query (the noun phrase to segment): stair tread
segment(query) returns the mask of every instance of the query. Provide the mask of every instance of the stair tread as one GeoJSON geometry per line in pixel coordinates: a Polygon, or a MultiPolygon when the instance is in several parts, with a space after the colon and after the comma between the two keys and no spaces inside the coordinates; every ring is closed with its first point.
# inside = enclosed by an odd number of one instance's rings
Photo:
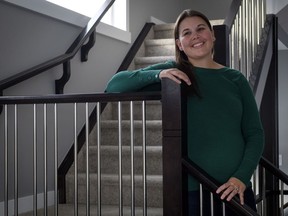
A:
{"type": "MultiPolygon", "coordinates": [[[[101,215],[104,216],[114,216],[119,214],[119,206],[113,205],[101,205],[101,215]]],[[[72,204],[59,204],[59,206],[58,211],[59,215],[74,215],[74,205],[72,204]]],[[[162,216],[163,214],[163,208],[149,207],[147,209],[147,214],[150,216],[162,216]]],[[[78,204],[78,214],[79,216],[86,215],[86,204],[78,204]]],[[[129,206],[123,206],[123,215],[126,216],[131,215],[131,207],[129,206]]],[[[97,214],[97,205],[90,205],[90,210],[91,216],[95,215],[96,216],[97,214]]],[[[141,207],[137,207],[136,205],[135,210],[135,215],[138,216],[143,215],[143,208],[141,207]]],[[[48,206],[48,215],[54,215],[54,206],[50,206],[49,208],[48,206]]],[[[33,215],[32,211],[27,213],[19,214],[19,216],[31,216],[33,215]]],[[[36,214],[40,216],[44,215],[43,213],[43,209],[39,209],[36,214]]]]}
{"type": "Polygon", "coordinates": [[[136,64],[146,63],[150,63],[152,64],[160,62],[164,62],[170,60],[175,60],[175,56],[153,56],[149,57],[145,56],[147,57],[136,57],[134,60],[136,64]]]}
{"type": "Polygon", "coordinates": [[[145,45],[148,46],[158,46],[169,45],[173,45],[174,47],[175,43],[175,40],[173,39],[168,38],[166,39],[149,39],[145,41],[145,45]]]}
{"type": "MultiPolygon", "coordinates": [[[[162,152],[162,146],[146,146],[146,152],[149,153],[157,153],[162,152]]],[[[101,151],[117,151],[118,153],[118,146],[110,146],[104,145],[100,147],[101,149],[101,151]]],[[[125,152],[129,151],[130,153],[130,146],[122,146],[122,151],[125,152]]],[[[134,151],[142,151],[142,146],[134,146],[134,151]]],[[[89,149],[93,151],[93,150],[97,150],[98,147],[96,146],[89,146],[89,149]]]]}

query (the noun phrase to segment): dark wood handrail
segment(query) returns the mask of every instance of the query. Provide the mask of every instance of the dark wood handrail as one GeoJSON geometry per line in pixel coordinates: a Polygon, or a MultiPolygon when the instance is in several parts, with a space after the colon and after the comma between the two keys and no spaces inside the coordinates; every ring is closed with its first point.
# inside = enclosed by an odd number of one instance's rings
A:
{"type": "MultiPolygon", "coordinates": [[[[220,195],[215,192],[220,185],[203,170],[187,157],[184,158],[182,158],[182,164],[187,172],[195,177],[199,182],[203,184],[203,186],[213,193],[216,197],[220,199],[220,195]]],[[[234,197],[230,202],[223,200],[227,206],[229,206],[236,210],[239,213],[244,216],[252,215],[259,216],[259,214],[253,210],[248,206],[245,203],[243,206],[241,205],[238,197],[234,197]]]]}
{"type": "Polygon", "coordinates": [[[278,168],[265,158],[263,157],[261,157],[259,164],[280,180],[287,185],[288,185],[288,175],[282,171],[278,168]]]}
{"type": "Polygon", "coordinates": [[[129,93],[110,93],[76,94],[70,94],[56,95],[34,96],[4,96],[0,97],[0,105],[9,104],[40,104],[44,103],[48,104],[53,103],[71,103],[78,102],[76,103],[87,102],[99,102],[103,103],[110,102],[114,102],[131,100],[135,101],[146,100],[160,100],[161,96],[160,92],[133,92],[129,93]]]}
{"type": "Polygon", "coordinates": [[[242,2],[242,0],[233,0],[232,4],[231,2],[230,10],[229,10],[227,15],[224,21],[224,24],[228,27],[228,31],[230,32],[234,22],[236,16],[239,10],[240,6],[242,2]]]}
{"type": "Polygon", "coordinates": [[[127,70],[134,58],[135,58],[136,54],[140,48],[143,42],[151,29],[155,24],[153,23],[146,23],[142,29],[140,33],[131,47],[121,64],[117,71],[118,72],[125,70],[127,70]]]}
{"type": "Polygon", "coordinates": [[[101,7],[94,16],[88,23],[78,36],[64,54],[58,56],[45,62],[30,68],[12,76],[7,78],[0,81],[0,91],[1,91],[37,75],[54,67],[70,60],[74,57],[84,43],[93,32],[100,21],[105,14],[108,10],[113,4],[115,0],[106,0],[101,7]]]}

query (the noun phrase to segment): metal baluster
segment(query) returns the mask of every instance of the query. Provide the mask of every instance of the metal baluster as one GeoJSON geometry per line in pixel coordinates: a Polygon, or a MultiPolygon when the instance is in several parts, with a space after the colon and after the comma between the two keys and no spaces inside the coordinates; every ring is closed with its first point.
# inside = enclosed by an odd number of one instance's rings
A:
{"type": "Polygon", "coordinates": [[[134,115],[133,105],[133,101],[130,101],[130,120],[131,138],[130,148],[131,154],[131,215],[134,216],[135,214],[135,190],[134,167],[134,120],[133,113],[134,115]]]}
{"type": "Polygon", "coordinates": [[[225,204],[226,203],[222,202],[222,216],[225,216],[226,214],[226,209],[225,204]]]}
{"type": "Polygon", "coordinates": [[[44,132],[43,130],[44,136],[44,152],[43,150],[44,156],[44,215],[46,216],[48,215],[47,202],[48,198],[47,193],[48,189],[47,184],[47,104],[42,105],[44,106],[44,110],[43,114],[44,119],[43,123],[44,128],[43,126],[44,132]]]}
{"type": "Polygon", "coordinates": [[[122,190],[123,186],[122,179],[122,123],[121,125],[122,121],[122,104],[119,100],[118,105],[118,149],[119,167],[119,216],[123,216],[123,194],[122,190]]]}
{"type": "Polygon", "coordinates": [[[235,69],[239,70],[240,68],[240,46],[239,48],[240,44],[240,37],[239,30],[240,32],[239,27],[240,29],[239,24],[239,12],[236,17],[236,22],[235,20],[236,26],[236,67],[235,69]]]}
{"type": "Polygon", "coordinates": [[[97,196],[98,206],[97,211],[98,209],[98,215],[101,215],[101,160],[100,137],[100,104],[101,103],[97,102],[97,160],[98,158],[97,165],[98,163],[97,170],[97,196]]]}
{"type": "Polygon", "coordinates": [[[283,181],[280,181],[280,193],[281,205],[280,206],[281,216],[284,216],[284,185],[283,181]]]}
{"type": "Polygon", "coordinates": [[[255,22],[254,18],[255,14],[254,11],[255,3],[254,5],[254,0],[251,0],[251,6],[250,4],[251,8],[250,6],[251,10],[251,39],[252,45],[251,43],[252,53],[252,57],[253,61],[251,62],[254,62],[255,54],[255,22]]]}
{"type": "Polygon", "coordinates": [[[58,118],[57,105],[55,102],[54,107],[54,192],[55,190],[54,197],[54,204],[55,202],[54,211],[54,215],[57,216],[58,216],[58,118]]]}
{"type": "Polygon", "coordinates": [[[4,120],[4,156],[4,191],[5,189],[4,196],[4,215],[7,216],[8,216],[9,211],[8,208],[8,111],[7,104],[5,104],[4,107],[4,111],[5,115],[4,120]]]}
{"type": "Polygon", "coordinates": [[[236,51],[235,47],[236,41],[236,36],[235,23],[234,23],[232,28],[231,37],[231,55],[230,53],[232,61],[231,62],[231,67],[234,68],[235,68],[235,64],[236,58],[235,60],[236,54],[235,56],[236,51]]]}
{"type": "Polygon", "coordinates": [[[203,187],[201,183],[200,186],[200,216],[203,216],[203,187]]]}
{"type": "Polygon", "coordinates": [[[37,216],[37,113],[36,104],[34,104],[33,107],[33,215],[36,216],[37,216]]]}
{"type": "Polygon", "coordinates": [[[265,24],[267,11],[266,4],[266,0],[262,0],[262,12],[263,10],[262,18],[263,22],[262,23],[262,28],[264,28],[265,24]]]}
{"type": "Polygon", "coordinates": [[[142,147],[143,153],[142,152],[143,157],[143,216],[147,216],[147,182],[146,165],[146,105],[145,101],[142,101],[142,120],[143,140],[142,144],[144,145],[142,147]]]}
{"type": "Polygon", "coordinates": [[[77,132],[77,103],[74,103],[74,165],[75,163],[74,172],[74,215],[78,216],[78,149],[77,132]]]}
{"type": "Polygon", "coordinates": [[[249,34],[249,4],[246,0],[245,3],[245,30],[246,46],[245,45],[246,53],[246,69],[250,77],[251,70],[251,66],[250,61],[251,63],[251,58],[249,46],[250,43],[249,34]]]}
{"type": "Polygon", "coordinates": [[[85,110],[86,122],[86,141],[86,215],[89,216],[90,214],[90,178],[89,161],[89,109],[88,105],[90,105],[86,102],[85,110]]]}
{"type": "Polygon", "coordinates": [[[260,9],[260,0],[257,0],[256,3],[256,13],[257,21],[256,19],[257,29],[257,46],[260,42],[261,26],[261,21],[260,23],[261,18],[260,9]]]}
{"type": "Polygon", "coordinates": [[[17,104],[15,104],[14,107],[14,215],[18,215],[18,117],[17,104]]]}
{"type": "Polygon", "coordinates": [[[211,216],[214,216],[214,204],[213,193],[210,192],[210,204],[211,212],[211,216]]]}
{"type": "Polygon", "coordinates": [[[242,71],[244,73],[246,72],[242,70],[243,58],[243,51],[242,53],[243,45],[243,34],[242,30],[243,26],[242,21],[242,4],[239,8],[238,15],[239,13],[239,71],[242,71]]]}
{"type": "Polygon", "coordinates": [[[266,172],[265,168],[261,168],[263,169],[262,172],[263,172],[262,175],[263,182],[262,185],[262,195],[263,201],[262,210],[263,216],[266,216],[267,211],[266,210],[266,204],[267,206],[266,199],[266,172]]]}

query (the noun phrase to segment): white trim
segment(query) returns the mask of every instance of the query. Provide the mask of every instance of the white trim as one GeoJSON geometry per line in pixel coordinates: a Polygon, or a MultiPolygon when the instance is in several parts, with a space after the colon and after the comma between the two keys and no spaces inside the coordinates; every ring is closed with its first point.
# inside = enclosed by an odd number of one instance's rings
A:
{"type": "MultiPolygon", "coordinates": [[[[30,196],[22,197],[18,199],[18,212],[19,214],[33,211],[33,197],[32,195],[30,196]]],[[[41,194],[37,194],[37,208],[40,209],[44,208],[44,193],[39,193],[41,194]]],[[[47,205],[50,206],[54,205],[54,191],[49,191],[48,194],[47,205]]],[[[14,215],[14,199],[8,201],[8,208],[9,214],[7,215],[14,215]]],[[[0,215],[4,215],[4,201],[2,202],[0,202],[0,215]]]]}
{"type": "MultiPolygon", "coordinates": [[[[34,11],[65,22],[76,26],[83,27],[89,22],[90,18],[88,17],[67,9],[59,6],[47,1],[43,0],[3,0],[5,1],[18,6],[34,11]]],[[[100,23],[96,28],[96,32],[103,35],[128,43],[131,43],[131,34],[129,31],[125,31],[104,23],[100,23]]]]}
{"type": "Polygon", "coordinates": [[[103,23],[99,23],[99,24],[96,29],[96,32],[103,35],[119,40],[127,43],[131,43],[131,33],[114,27],[110,25],[103,23]]]}
{"type": "Polygon", "coordinates": [[[161,24],[165,24],[165,22],[158,19],[152,16],[150,18],[150,22],[156,24],[157,25],[161,24]]]}

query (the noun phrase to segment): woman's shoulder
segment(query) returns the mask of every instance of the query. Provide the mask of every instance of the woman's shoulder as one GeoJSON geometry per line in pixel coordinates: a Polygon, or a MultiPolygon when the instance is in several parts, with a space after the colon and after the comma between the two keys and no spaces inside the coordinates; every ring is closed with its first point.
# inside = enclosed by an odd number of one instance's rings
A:
{"type": "Polygon", "coordinates": [[[239,81],[243,79],[247,79],[246,78],[242,72],[238,70],[228,67],[224,67],[223,70],[223,75],[230,79],[235,81],[239,81]]]}
{"type": "Polygon", "coordinates": [[[173,60],[166,60],[168,61],[158,63],[156,64],[151,65],[146,68],[147,69],[149,70],[150,68],[157,69],[165,69],[172,68],[176,67],[176,62],[173,60]]]}

